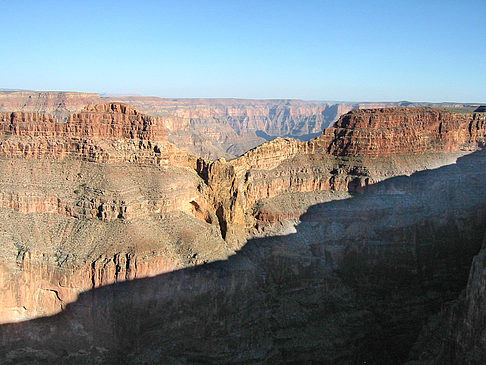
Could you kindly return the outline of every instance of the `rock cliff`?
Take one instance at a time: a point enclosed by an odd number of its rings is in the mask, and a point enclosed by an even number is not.
[[[482,114],[459,114],[432,108],[391,108],[372,110],[355,110],[340,118],[334,127],[328,129],[319,137],[306,142],[302,142],[290,139],[276,139],[246,153],[240,157],[227,163],[232,166],[239,189],[240,199],[246,212],[254,211],[253,218],[257,218],[257,223],[251,218],[246,222],[247,226],[256,227],[271,221],[270,216],[275,216],[280,222],[278,209],[273,213],[264,208],[272,205],[269,199],[297,193],[311,193],[308,205],[312,204],[316,191],[359,192],[364,190],[367,186],[390,177],[403,174],[409,175],[414,172],[437,167],[454,162],[457,157],[475,150],[484,145],[486,133],[486,116]],[[296,211],[286,210],[285,215],[297,217],[304,212],[306,204],[294,204]],[[214,162],[215,167],[221,162]],[[280,201],[277,206],[285,203]]]
[[[457,299],[467,283],[471,259],[478,253],[486,230],[485,160],[486,114],[458,113],[431,108],[399,108],[350,111],[320,136],[307,142],[280,137],[251,150],[237,159],[210,161],[182,151],[168,141],[167,124],[163,117],[146,116],[127,104],[115,102],[88,106],[61,121],[55,116],[34,112],[0,112],[0,253],[1,321],[6,324],[48,315],[53,317],[0,326],[0,353],[7,363],[26,363],[43,359],[51,363],[183,362],[240,363],[247,362],[404,363],[411,348],[420,348],[417,338],[429,319],[439,314],[444,303]],[[482,348],[472,338],[482,330],[468,325],[471,318],[481,320],[481,255],[474,262],[465,299],[468,319],[455,326],[457,316],[451,315],[449,330],[463,349]],[[450,359],[460,359],[459,351],[449,355]]]
[[[333,141],[328,150],[332,155],[349,156],[381,157],[397,154],[403,154],[433,152],[448,152],[462,150],[475,150],[478,145],[484,145],[486,128],[484,115],[479,114],[455,113],[443,110],[430,108],[405,108],[399,111],[392,109],[368,110],[356,110],[342,117],[336,124],[333,130],[326,131],[325,135],[333,134]]]
[[[287,137],[308,140],[321,134],[324,129],[330,126],[342,115],[355,108],[373,108],[400,105],[400,103],[339,103],[309,102],[298,100],[256,100],[234,99],[168,99],[141,97],[115,97],[108,100],[125,102],[135,106],[145,113],[162,116],[166,119],[169,131],[169,139],[179,147],[187,151],[206,157],[214,158],[239,156],[250,149],[276,137]]]
[[[0,91],[0,112],[11,111],[39,112],[52,114],[61,119],[65,118],[70,114],[79,111],[89,104],[96,104],[103,103],[103,99],[100,98],[98,94],[92,93],[66,92],[58,92],[20,91]]]
[[[2,247],[1,285],[4,294],[2,298],[2,321],[14,320],[55,313],[74,300],[79,292],[97,286],[122,280],[154,275],[183,266],[226,257],[231,251],[221,237],[216,212],[207,210],[208,190],[196,172],[198,158],[181,151],[167,141],[166,129],[160,118],[143,115],[128,105],[117,103],[90,106],[68,117],[66,122],[59,122],[55,116],[32,112],[0,113],[0,162],[2,174],[0,178],[0,206],[3,216],[1,225]],[[191,230],[200,225],[198,237]]]
[[[157,164],[166,164],[174,159],[184,160],[189,155],[178,150],[167,141],[167,133],[164,123],[160,118],[143,115],[130,106],[119,103],[110,103],[97,105],[89,105],[80,112],[70,115],[65,122],[60,122],[55,116],[36,112],[0,112],[0,153],[6,157],[21,156],[26,158],[47,156],[58,159],[62,159],[69,155],[91,161],[127,161],[134,160]]]
[[[398,106],[403,107],[435,106],[460,110],[474,110],[476,106],[461,104],[439,104],[400,102],[366,103],[324,102],[310,102],[298,100],[205,99],[166,99],[154,97],[130,96],[125,97],[105,96],[101,97],[96,94],[65,92],[0,91],[0,112],[5,111],[42,112],[54,115],[64,122],[72,113],[77,113],[90,104],[98,104],[106,102],[122,102],[135,106],[141,113],[162,117],[168,132],[169,140],[182,149],[202,157],[213,158],[225,157],[230,158],[240,155],[252,148],[276,137],[289,137],[304,140],[309,140],[321,134],[323,129],[331,125],[342,115],[353,109],[366,109]]]
[[[423,328],[417,341],[411,350],[408,364],[473,364],[482,364],[486,351],[486,315],[484,309],[486,301],[486,235],[481,250],[474,258],[470,267],[467,285],[458,298],[447,303],[438,314],[431,317]]]
[[[69,363],[286,363],[403,363],[423,324],[440,309],[444,301],[454,300],[466,284],[471,258],[479,248],[486,232],[484,174],[486,157],[480,152],[459,159],[457,164],[387,180],[360,195],[315,205],[305,214],[292,234],[250,240],[240,251],[226,260],[143,279],[100,287],[81,295],[61,313],[53,317],[0,327],[0,353],[8,364],[44,359],[48,362]],[[125,277],[130,272],[125,269],[133,256],[102,257],[95,267]]]

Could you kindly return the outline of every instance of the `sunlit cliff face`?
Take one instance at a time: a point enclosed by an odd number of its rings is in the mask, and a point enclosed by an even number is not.
[[[101,362],[175,360],[216,362],[261,361],[288,362],[405,361],[425,321],[440,310],[442,303],[456,299],[466,284],[472,257],[479,251],[485,232],[484,155],[479,150],[486,136],[485,114],[458,114],[433,108],[358,110],[347,114],[318,138],[307,141],[279,138],[262,145],[233,160],[209,161],[184,152],[168,141],[164,118],[147,116],[127,104],[111,103],[90,106],[63,121],[37,112],[0,113],[0,253],[1,321],[5,323],[58,314],[50,319],[23,323],[20,333],[11,326],[0,327],[3,353],[22,359],[22,348],[35,333],[48,330],[49,335],[37,337],[30,347],[41,352],[56,343],[60,344],[46,356],[52,359],[97,359]],[[73,334],[70,328],[84,329]]]

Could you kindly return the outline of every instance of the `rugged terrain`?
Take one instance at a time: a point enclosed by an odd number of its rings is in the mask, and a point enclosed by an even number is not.
[[[170,140],[184,150],[203,156],[213,158],[224,157],[229,158],[237,156],[256,146],[276,137],[289,137],[307,140],[319,135],[325,128],[331,125],[344,113],[360,106],[351,104],[337,103],[309,102],[297,100],[254,100],[232,99],[167,99],[140,97],[125,97],[121,98],[109,98],[109,100],[125,102],[135,106],[145,113],[160,116],[167,118]]]
[[[97,94],[93,93],[63,92],[48,92],[26,91],[0,91],[0,112],[18,111],[35,112],[42,112],[51,114],[61,119],[65,118],[70,114],[79,111],[89,104],[95,104],[104,102]]]
[[[324,129],[332,125],[342,115],[354,109],[407,106],[411,107],[434,106],[463,111],[473,111],[477,106],[465,104],[449,103],[440,104],[399,102],[365,103],[333,102],[310,102],[298,100],[205,99],[167,99],[155,97],[133,96],[99,96],[95,94],[68,92],[5,91],[0,91],[0,111],[14,111],[43,112],[55,115],[62,120],[67,119],[70,113],[78,112],[89,104],[109,102],[122,102],[135,106],[141,113],[161,117],[168,131],[168,139],[182,150],[207,158],[232,158],[240,155],[252,148],[276,137],[288,137],[304,140],[309,140],[321,134]]]
[[[0,334],[0,354],[4,363],[204,363],[403,363],[409,361],[425,363],[477,363],[484,355],[484,254],[480,249],[486,234],[486,157],[483,150],[486,134],[486,115],[481,113],[459,113],[433,108],[394,108],[350,111],[318,137],[305,142],[279,137],[234,159],[210,161],[183,151],[169,142],[166,119],[160,116],[146,116],[127,104],[113,103],[91,105],[62,119],[36,112],[0,112],[0,215],[0,250],[1,321]]]

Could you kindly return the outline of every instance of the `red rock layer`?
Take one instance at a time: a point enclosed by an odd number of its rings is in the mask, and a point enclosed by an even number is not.
[[[178,149],[168,142],[166,129],[161,118],[149,116],[140,113],[131,106],[119,103],[91,105],[80,112],[69,116],[67,123],[59,122],[55,116],[34,112],[22,112],[0,113],[0,155],[10,157],[40,158],[45,157],[63,159],[69,156],[95,162],[132,162],[165,166],[171,165],[193,166],[196,158]]]
[[[401,154],[433,152],[449,152],[463,150],[475,150],[479,144],[484,143],[486,132],[486,114],[456,113],[444,110],[431,108],[390,108],[386,109],[355,110],[341,117],[335,124],[334,128],[327,130],[321,138],[332,138],[328,151],[332,154],[338,156],[356,156],[379,157]]]
[[[167,132],[163,122],[160,118],[141,114],[131,106],[118,103],[90,105],[78,113],[69,116],[67,123],[58,123],[56,116],[34,112],[24,112],[0,113],[0,135],[10,135],[34,137],[42,136],[51,137],[78,137],[139,139],[157,141],[167,141]]]
[[[170,133],[170,140],[180,148],[197,155],[210,158],[231,157],[240,155],[264,142],[273,136],[288,136],[297,137],[301,136],[306,140],[319,133],[334,122],[343,113],[361,105],[355,104],[331,104],[319,102],[309,102],[297,100],[255,100],[233,99],[167,99],[143,97],[108,98],[121,101],[134,105],[142,112],[157,115],[163,116]]]
[[[67,239],[80,231],[79,239],[69,247],[62,242],[55,246],[51,242],[65,230],[57,228],[47,232],[44,224],[39,225],[37,235],[40,239],[49,238],[43,249],[37,241],[30,244],[30,254],[24,260],[22,243],[32,238],[31,229],[20,238],[1,236],[6,242],[0,249],[12,251],[3,269],[0,261],[0,277],[11,278],[4,281],[6,303],[0,302],[0,309],[10,306],[16,311],[27,308],[25,316],[57,312],[82,289],[159,273],[184,264],[181,257],[195,258],[206,252],[205,260],[216,260],[215,246],[220,256],[240,247],[255,227],[298,216],[310,205],[318,203],[320,198],[310,199],[305,195],[321,191],[359,191],[368,185],[386,178],[454,162],[456,156],[426,158],[422,155],[474,150],[483,144],[486,135],[484,114],[458,114],[430,108],[355,111],[343,117],[319,138],[306,142],[279,138],[264,144],[227,163],[224,159],[210,162],[181,151],[167,141],[165,129],[160,118],[145,116],[126,104],[113,103],[87,107],[84,111],[71,115],[64,124],[54,117],[37,113],[0,113],[0,157],[5,161],[0,206],[12,223],[27,217],[26,222],[38,222],[44,213],[47,221],[60,216],[70,224],[79,223],[80,228],[66,230]],[[85,237],[93,231],[85,227],[88,221],[97,225],[102,238],[90,241]],[[62,260],[61,253],[71,256],[74,263],[68,267],[52,259]],[[19,274],[26,291],[18,301]],[[154,229],[166,223],[164,239]],[[95,252],[79,253],[90,243]],[[202,240],[201,249],[192,251],[198,239]],[[157,252],[162,245],[173,255]],[[37,161],[23,161],[12,157],[35,158]],[[60,251],[43,254],[57,246]],[[21,318],[24,314],[11,314],[11,318]],[[147,225],[151,218],[158,219],[153,225]],[[172,220],[165,219],[168,213],[174,213]],[[149,255],[151,259],[143,260],[142,255]],[[134,238],[126,238],[131,231]]]
[[[71,115],[65,125],[65,134],[69,136],[91,137],[98,138],[114,138],[137,139],[157,141],[167,141],[167,131],[161,118],[145,115],[140,113],[130,105],[118,103],[110,103],[108,104],[89,105],[82,112]]]
[[[1,282],[3,295],[0,299],[0,324],[10,321],[54,314],[64,310],[67,304],[76,301],[79,293],[90,289],[123,281],[153,276],[178,269],[178,262],[151,252],[135,252],[107,254],[101,256],[94,261],[75,268],[65,269],[49,262],[49,256],[41,253],[21,252],[17,258],[18,271],[14,280]],[[12,273],[4,272],[0,266],[0,277],[7,278]]]
[[[96,104],[105,102],[95,93],[65,92],[58,92],[52,91],[48,92],[30,91],[0,91],[0,112],[7,111],[40,112],[53,114],[59,117],[65,117],[71,113],[77,112],[84,108],[87,104]]]
[[[428,108],[391,108],[372,110],[355,110],[340,118],[335,127],[327,129],[322,136],[307,142],[278,138],[262,145],[229,162],[234,168],[234,173],[237,177],[235,184],[240,187],[235,194],[244,206],[243,210],[247,212],[254,210],[259,201],[288,194],[322,191],[362,191],[368,186],[384,179],[398,175],[407,175],[419,170],[439,167],[443,165],[453,163],[460,154],[475,150],[485,145],[486,129],[486,114],[454,113],[444,110]],[[289,216],[288,212],[276,214],[268,212],[267,216]],[[255,216],[264,217],[261,211],[254,211]],[[297,217],[303,212],[300,210],[293,215]],[[213,169],[213,174],[221,169]],[[247,225],[255,224],[247,221]]]

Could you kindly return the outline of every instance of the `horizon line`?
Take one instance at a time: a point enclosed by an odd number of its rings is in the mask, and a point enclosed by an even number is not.
[[[390,100],[386,101],[382,100],[363,100],[359,101],[347,100],[321,99],[306,99],[291,97],[274,97],[254,98],[256,97],[220,96],[216,97],[212,96],[194,96],[172,97],[152,95],[145,95],[138,93],[122,93],[100,92],[91,92],[67,90],[40,90],[26,89],[4,88],[0,88],[0,92],[22,92],[45,93],[67,93],[90,94],[96,95],[101,98],[120,97],[127,98],[131,97],[150,98],[156,98],[170,100],[189,100],[191,99],[196,100],[200,99],[209,100],[217,100],[222,99],[231,100],[266,101],[279,100],[311,102],[322,103],[362,104],[367,103],[414,103],[437,104],[459,104],[475,106],[485,105],[486,102],[456,101],[430,101],[406,99],[398,100]]]

